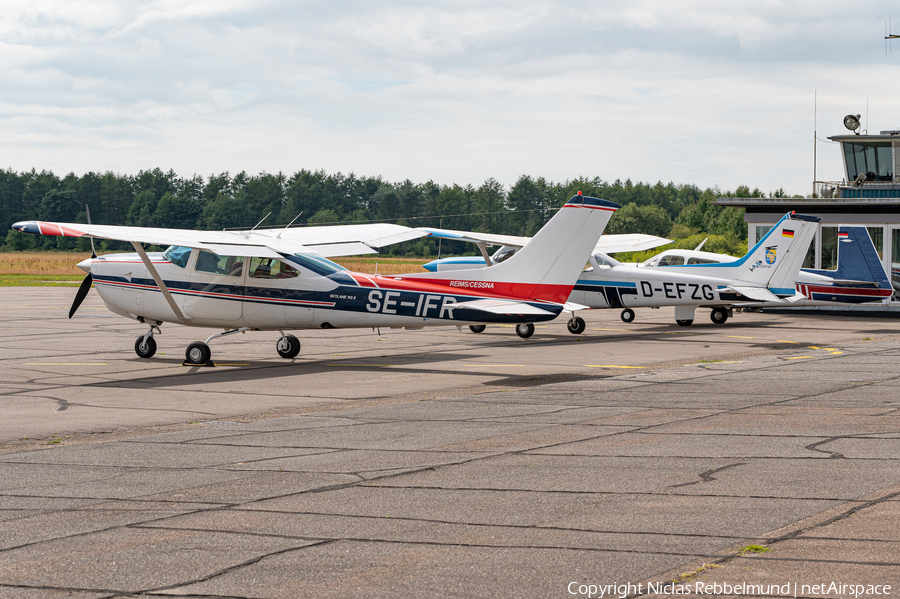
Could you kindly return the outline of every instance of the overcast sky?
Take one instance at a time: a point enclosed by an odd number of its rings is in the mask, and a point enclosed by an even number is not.
[[[857,112],[872,132],[900,127],[900,39],[885,56],[884,21],[894,16],[900,34],[900,6],[896,2],[665,0],[530,2],[526,0],[332,0],[183,0],[99,1],[4,0],[0,33],[0,168],[51,170],[60,175],[90,171],[132,173],[157,166],[186,176],[239,171],[292,173],[302,168],[441,183],[479,184],[490,176],[510,186],[522,173],[560,181],[580,176],[685,183],[732,189],[741,184],[808,194],[813,176],[814,93],[818,90],[818,137],[842,134],[842,116]],[[818,179],[842,178],[838,146],[818,143]]]

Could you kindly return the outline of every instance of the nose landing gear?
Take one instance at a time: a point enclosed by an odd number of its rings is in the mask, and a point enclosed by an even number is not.
[[[154,333],[162,333],[158,325],[150,325],[148,331],[143,335],[138,337],[135,342],[134,348],[137,355],[142,358],[150,358],[156,353],[157,345],[153,337]]]

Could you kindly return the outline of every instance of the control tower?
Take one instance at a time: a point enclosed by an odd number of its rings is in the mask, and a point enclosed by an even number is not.
[[[843,178],[836,174],[832,180],[814,180],[812,198],[719,198],[716,204],[745,208],[744,219],[748,226],[748,240],[751,247],[789,210],[821,217],[818,229],[803,267],[828,270],[836,268],[838,235],[838,225],[842,224],[866,226],[885,269],[890,275],[894,293],[887,306],[878,305],[873,308],[895,310],[900,309],[900,173],[900,130],[885,130],[876,135],[859,132],[859,115],[846,115],[843,123],[850,133],[827,137],[839,144],[843,159]],[[873,309],[863,306],[854,309]]]

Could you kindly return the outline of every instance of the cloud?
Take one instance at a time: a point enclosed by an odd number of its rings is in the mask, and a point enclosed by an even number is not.
[[[0,25],[0,73],[5,83],[0,103],[7,166],[19,170],[49,168],[60,173],[113,170],[127,173],[157,166],[184,174],[314,168],[422,181],[475,183],[492,176],[510,185],[522,173],[559,180],[580,176],[686,183],[731,188],[745,184],[800,193],[811,187],[814,92],[818,90],[818,136],[838,133],[842,115],[863,111],[868,97],[875,130],[899,126],[893,106],[900,82],[890,75],[900,54],[883,56],[883,23],[893,5],[886,2],[869,3],[866,13],[853,14],[840,2],[707,1],[557,2],[467,1],[422,3],[402,0],[329,3],[302,1],[19,2],[12,0]],[[832,178],[841,176],[838,151],[828,146],[819,153]]]

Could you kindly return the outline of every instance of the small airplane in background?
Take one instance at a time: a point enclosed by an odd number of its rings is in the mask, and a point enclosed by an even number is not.
[[[882,302],[892,296],[893,288],[866,227],[859,226],[839,225],[838,230],[837,265],[836,270],[800,269],[794,288],[806,298],[792,303],[797,307],[829,306],[837,304],[853,304]],[[636,266],[644,268],[677,266],[701,263],[720,263],[731,262],[736,259],[730,255],[692,250],[674,250],[665,251]],[[745,303],[740,307],[765,307],[766,303]]]
[[[588,257],[589,266],[580,274],[568,302],[593,309],[622,308],[622,321],[634,321],[634,307],[675,306],[675,321],[683,327],[693,324],[696,307],[712,308],[711,318],[714,323],[722,324],[733,314],[733,306],[753,302],[761,302],[765,304],[791,305],[808,297],[795,288],[794,283],[820,218],[788,213],[743,257],[722,262],[698,258],[688,265],[651,268],[622,264],[597,250]],[[585,321],[574,314],[566,326],[573,335],[584,332]],[[440,266],[432,262],[429,267],[439,270]],[[469,327],[475,332],[481,332],[481,327]],[[482,234],[468,233],[474,239]]]
[[[184,363],[194,365],[211,364],[210,340],[245,331],[280,331],[276,351],[287,360],[298,356],[301,342],[284,330],[324,328],[389,327],[417,328],[451,324],[515,323],[517,335],[525,339],[534,333],[534,323],[554,319],[564,310],[574,308],[565,304],[583,267],[585,257],[595,246],[618,204],[577,194],[563,206],[522,251],[500,264],[481,269],[449,273],[426,272],[391,276],[352,273],[327,258],[375,252],[374,248],[423,236],[423,232],[396,225],[358,225],[241,232],[164,229],[30,221],[14,223],[13,230],[39,234],[129,241],[137,253],[93,256],[78,265],[88,273],[77,294],[69,314],[73,315],[93,284],[109,310],[150,327],[134,344],[136,354],[147,359],[156,353],[155,336],[164,322],[226,330],[188,345]],[[170,245],[164,252],[146,253],[141,243]]]
[[[476,244],[482,256],[469,256],[440,258],[422,265],[427,271],[434,272],[481,268],[491,264],[497,264],[510,257],[529,242],[532,238],[485,233],[475,233],[445,229],[421,227],[416,229],[435,238],[470,242]],[[592,253],[601,252],[606,254],[620,252],[629,252],[642,251],[672,243],[672,240],[656,236],[643,234],[613,234],[602,235]],[[492,255],[488,255],[487,248],[493,246],[501,246]]]

